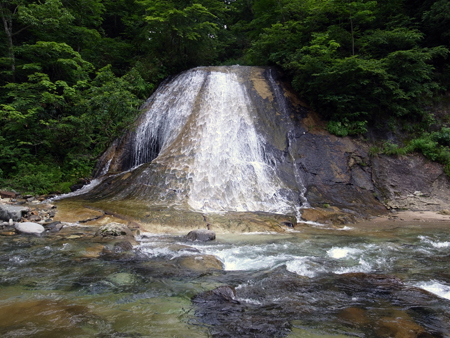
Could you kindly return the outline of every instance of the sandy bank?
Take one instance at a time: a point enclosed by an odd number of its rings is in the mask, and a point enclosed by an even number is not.
[[[388,221],[411,222],[450,222],[450,212],[446,211],[434,212],[436,211],[412,211],[406,210],[408,211],[403,211],[395,212],[375,218],[370,222],[375,223],[380,223]]]

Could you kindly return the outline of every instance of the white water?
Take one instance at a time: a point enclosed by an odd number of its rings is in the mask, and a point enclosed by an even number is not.
[[[432,239],[432,238],[425,236],[419,236],[420,240],[424,243],[430,244],[432,247],[437,248],[446,248],[450,247],[450,242],[448,241],[437,241]]]
[[[442,298],[444,298],[450,300],[450,286],[439,282],[440,281],[432,280],[431,281],[418,283],[413,286],[415,286],[425,290],[438,296]]]
[[[297,187],[289,187],[278,177],[275,162],[268,159],[265,136],[258,133],[255,123],[259,116],[249,96],[248,90],[240,74],[241,67],[228,67],[226,68],[198,68],[181,74],[158,90],[148,103],[149,108],[135,134],[133,163],[136,166],[149,161],[166,169],[165,188],[178,193],[178,202],[188,204],[191,209],[203,212],[242,211],[261,211],[273,213],[299,215],[300,204],[307,205],[304,195],[305,189],[293,164],[292,174],[297,180]],[[283,109],[287,112],[286,104],[282,102]],[[282,131],[288,136],[288,130]],[[285,99],[280,97],[278,101]]]
[[[361,272],[368,273],[376,273],[380,271],[390,271],[396,264],[399,247],[391,244],[355,243],[349,246],[329,246],[323,243],[318,246],[316,242],[308,240],[302,241],[281,240],[274,243],[264,243],[264,236],[269,240],[270,235],[259,235],[263,243],[246,243],[235,245],[224,243],[195,243],[189,244],[200,252],[198,253],[187,252],[183,253],[178,252],[168,253],[168,258],[181,255],[202,254],[213,255],[221,261],[226,271],[261,270],[268,270],[283,266],[292,273],[311,278],[324,273],[340,274]],[[154,252],[159,252],[158,249],[150,249],[147,253]]]
[[[82,188],[69,193],[63,194],[49,199],[48,201],[52,201],[81,195],[89,192],[92,190],[101,183],[104,179],[104,175],[108,172],[110,164],[111,164],[111,160],[110,159],[102,170],[100,174],[100,177],[94,179],[90,181],[90,183],[83,186]]]

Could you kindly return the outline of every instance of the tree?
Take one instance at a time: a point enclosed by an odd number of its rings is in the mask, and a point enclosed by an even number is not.
[[[15,77],[16,65],[14,38],[15,36],[32,27],[38,26],[44,29],[50,27],[54,28],[65,22],[69,22],[74,18],[62,5],[61,0],[47,0],[43,3],[38,3],[31,2],[29,3],[25,0],[0,0],[0,14],[5,32],[10,68],[10,76],[14,82]],[[14,29],[16,23],[18,23],[18,30]]]
[[[180,70],[200,64],[209,64],[214,60],[218,53],[217,49],[219,45],[218,36],[220,30],[225,29],[225,24],[222,20],[223,15],[226,10],[224,3],[214,0],[205,0],[192,3],[188,1],[179,0],[170,2],[164,1],[143,1],[139,2],[145,7],[145,14],[144,18],[148,41],[147,42],[153,54],[163,61],[166,65],[170,65],[175,70]]]

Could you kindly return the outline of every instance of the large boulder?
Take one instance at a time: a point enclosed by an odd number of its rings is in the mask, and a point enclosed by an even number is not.
[[[331,207],[327,208],[310,208],[302,210],[301,218],[306,221],[309,221],[321,223],[330,223],[335,225],[339,225],[351,223],[355,223],[357,219],[358,214],[350,210],[346,210],[342,211],[335,207]]]
[[[29,209],[27,207],[19,206],[4,204],[0,204],[0,220],[7,221],[10,219],[14,221],[20,221],[22,217],[26,215],[27,214]]]

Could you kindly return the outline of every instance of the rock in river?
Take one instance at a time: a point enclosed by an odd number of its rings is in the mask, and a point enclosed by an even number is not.
[[[18,232],[29,234],[40,234],[45,231],[45,228],[41,225],[36,223],[30,222],[24,222],[22,223],[16,223],[15,227]]]
[[[29,209],[27,207],[10,205],[6,204],[0,204],[0,220],[9,221],[10,218],[14,221],[20,221],[23,216],[27,213]]]
[[[200,241],[204,242],[208,241],[215,240],[216,236],[214,232],[209,230],[203,229],[198,229],[189,232],[186,237],[187,240],[194,241]]]
[[[134,238],[133,234],[129,228],[126,225],[119,223],[112,222],[107,224],[100,227],[96,233],[95,236],[108,237],[106,238],[129,237]]]

